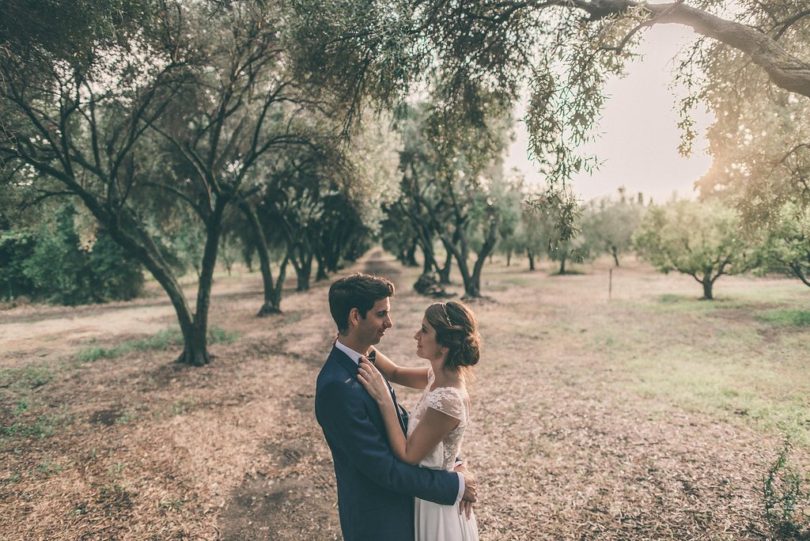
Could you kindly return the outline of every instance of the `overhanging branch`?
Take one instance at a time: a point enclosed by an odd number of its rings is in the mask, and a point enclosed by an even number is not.
[[[593,20],[624,13],[631,8],[643,6],[650,16],[649,24],[677,24],[690,27],[698,33],[723,43],[748,55],[753,62],[765,70],[774,84],[786,90],[810,97],[810,64],[790,54],[774,39],[757,29],[713,15],[703,10],[689,6],[681,2],[662,4],[642,4],[629,0],[574,0],[570,2],[560,2],[560,5],[571,5],[588,13]],[[806,14],[795,15],[800,18]]]

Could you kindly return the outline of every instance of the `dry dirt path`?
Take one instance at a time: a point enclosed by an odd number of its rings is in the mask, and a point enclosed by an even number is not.
[[[90,337],[103,344],[168,326],[173,318],[165,303],[151,299],[109,307],[83,307],[76,311],[33,308],[0,314],[0,339],[18,349],[0,351],[0,368],[36,363],[53,371],[51,380],[25,392],[26,410],[20,414],[21,391],[0,388],[0,419],[5,427],[16,421],[51,423],[52,435],[0,440],[0,539],[193,539],[318,541],[340,539],[331,458],[313,413],[314,383],[334,333],[328,312],[326,283],[315,284],[310,292],[285,295],[284,315],[261,319],[253,317],[261,299],[258,276],[217,284],[211,322],[241,336],[235,343],[212,346],[216,361],[203,368],[183,368],[171,362],[176,351],[131,352],[121,357],[76,365],[70,358]],[[769,538],[761,510],[761,479],[780,441],[742,426],[684,410],[632,390],[626,373],[601,352],[591,339],[603,318],[624,319],[628,314],[601,301],[605,283],[596,275],[556,278],[495,266],[487,271],[490,300],[473,304],[486,345],[472,390],[473,420],[463,452],[480,480],[482,501],[477,510],[483,540],[647,540],[651,539],[758,540]],[[381,347],[396,359],[415,364],[413,334],[429,301],[410,291],[419,271],[404,268],[377,250],[353,268],[388,275],[399,287],[392,306],[395,324]],[[631,297],[656,288],[669,292],[672,284],[641,272],[625,292],[620,282],[614,291]],[[399,395],[410,408],[419,393],[404,390]]]
[[[542,296],[519,287],[497,293],[492,300],[474,304],[487,345],[473,391],[474,421],[463,451],[482,482],[482,501],[478,513],[483,539],[555,540],[560,539],[679,539],[732,540],[768,538],[761,514],[761,476],[778,441],[766,441],[760,434],[643,399],[622,390],[621,375],[577,346],[578,327],[572,337],[552,336],[543,330],[547,320],[565,317],[571,303],[569,284],[557,284]],[[261,538],[260,531],[273,532],[267,539],[337,539],[334,484],[328,452],[314,420],[311,393],[295,403],[295,423],[268,447],[288,461],[305,463],[307,474],[294,473],[279,482],[252,478],[236,491],[222,519],[227,540]],[[409,291],[416,274],[378,253],[367,261],[363,270],[389,276],[399,287],[392,307],[396,325],[383,345],[396,358],[415,363],[411,335],[429,301]],[[535,313],[538,301],[545,305],[539,318],[524,319],[520,314]],[[403,402],[412,405],[418,393],[402,389]],[[314,363],[309,377],[313,379],[320,364]]]

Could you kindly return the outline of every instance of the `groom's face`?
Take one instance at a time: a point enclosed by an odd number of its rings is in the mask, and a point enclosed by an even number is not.
[[[394,326],[390,314],[390,298],[385,298],[377,301],[367,313],[365,318],[359,317],[357,327],[358,338],[364,343],[370,345],[375,345],[379,343],[386,330]]]

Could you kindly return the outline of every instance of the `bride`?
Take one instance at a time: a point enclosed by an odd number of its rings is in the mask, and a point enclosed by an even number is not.
[[[478,363],[480,340],[473,312],[462,303],[453,301],[446,303],[436,303],[426,309],[420,328],[414,337],[417,342],[417,355],[429,361],[431,366],[424,368],[400,367],[376,350],[371,352],[372,362],[361,357],[358,379],[379,405],[385,424],[389,442],[395,456],[404,462],[434,469],[453,470],[456,459],[460,452],[463,435],[469,420],[469,401],[465,381],[472,366]],[[471,507],[445,506],[416,498],[415,503],[415,521],[416,541],[478,541],[477,523]],[[405,435],[397,416],[386,379],[408,387],[425,389],[413,412]]]

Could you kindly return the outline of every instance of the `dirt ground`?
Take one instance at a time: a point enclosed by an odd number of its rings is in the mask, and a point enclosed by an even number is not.
[[[25,306],[0,312],[0,426],[18,428],[0,436],[0,540],[85,539],[340,540],[332,462],[313,412],[314,381],[335,334],[327,310],[327,283],[316,283],[308,293],[286,292],[283,314],[262,319],[253,317],[262,302],[259,275],[218,279],[212,305],[212,324],[239,335],[236,342],[211,346],[216,360],[203,368],[186,368],[172,362],[178,350],[134,351],[115,358],[80,363],[75,355],[88,345],[111,347],[123,341],[154,334],[174,324],[169,303],[158,294],[134,302],[72,308]],[[632,326],[632,303],[667,293],[698,295],[695,284],[682,277],[657,275],[640,266],[623,269],[611,295],[627,301],[617,309],[607,300],[604,271],[557,278],[496,262],[485,270],[487,300],[474,303],[486,346],[472,389],[473,421],[465,440],[464,455],[479,479],[481,501],[476,511],[483,540],[650,540],[758,540],[774,538],[763,514],[762,482],[781,445],[780,435],[640,392],[622,363],[612,362],[592,338],[606,318]],[[385,274],[399,287],[393,303],[395,326],[380,348],[405,364],[417,364],[412,336],[429,301],[410,290],[419,269],[405,269],[377,249],[351,269]],[[397,390],[406,406],[414,405],[418,392]],[[751,286],[745,279],[727,279],[729,289]],[[784,281],[757,281],[759,287],[783,288]],[[806,449],[799,448],[797,459],[808,465]]]

